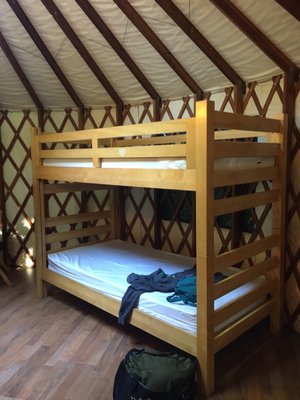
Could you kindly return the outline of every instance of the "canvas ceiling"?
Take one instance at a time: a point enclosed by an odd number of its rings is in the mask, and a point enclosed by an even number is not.
[[[177,6],[244,81],[264,80],[280,72],[279,68],[208,0],[173,0]],[[40,0],[18,0],[20,5],[82,102],[86,106],[98,107],[113,104],[113,100],[90,69]],[[92,5],[155,89],[161,98],[177,98],[191,94],[191,91],[112,0],[89,0]],[[54,108],[75,107],[74,103],[57,77],[11,8],[6,0],[0,0],[0,30],[2,34],[41,102],[44,108]],[[130,0],[130,3],[157,35],[203,91],[211,91],[232,85],[220,71],[175,23],[154,0]],[[80,8],[74,0],[55,0],[55,3],[124,103],[140,103],[149,99],[149,95]],[[296,66],[300,68],[300,53],[299,48],[300,26],[299,21],[273,0],[233,0],[233,2]],[[34,103],[0,47],[0,107],[11,110],[16,109],[35,108]]]

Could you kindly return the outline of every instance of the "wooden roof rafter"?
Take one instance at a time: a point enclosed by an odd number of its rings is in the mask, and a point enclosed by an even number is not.
[[[19,4],[17,0],[7,0],[7,2],[26,30],[29,35],[36,45],[47,62],[62,84],[65,89],[76,105],[79,109],[83,110],[84,106],[82,102],[65,76],[63,72],[40,37],[27,16]]]
[[[38,110],[42,111],[44,108],[40,100],[23,70],[19,64],[13,53],[1,32],[0,30],[0,46],[17,75],[33,101]]]
[[[272,41],[249,20],[230,0],[209,0],[230,20],[258,47],[278,66],[284,71],[289,73],[293,75],[296,81],[299,77],[299,69]]]
[[[83,59],[94,74],[98,80],[116,104],[117,112],[117,116],[118,124],[120,124],[122,119],[121,116],[124,106],[123,102],[120,97],[104,74],[99,67],[91,55],[87,50],[71,26],[53,1],[54,0],[41,0],[41,1],[70,41]]]
[[[121,44],[108,27],[100,16],[93,7],[88,0],[75,0],[91,21],[98,30],[121,59],[135,77],[151,98],[157,102],[158,107],[161,107],[162,101],[160,96],[152,85]]]
[[[167,14],[197,46],[230,81],[234,84],[240,85],[243,89],[244,93],[246,88],[244,81],[237,73],[217,51],[182,12],[171,0],[155,0],[160,6]]]
[[[136,27],[140,32],[148,41],[152,46],[168,64],[179,77],[196,96],[198,101],[204,98],[204,94],[203,91],[195,81],[179,62],[155,33],[146,23],[143,18],[139,15],[132,5],[126,0],[113,0],[115,3],[123,12],[127,17]]]
[[[279,4],[295,18],[299,20],[300,22],[300,9],[299,2],[294,0],[274,0]]]

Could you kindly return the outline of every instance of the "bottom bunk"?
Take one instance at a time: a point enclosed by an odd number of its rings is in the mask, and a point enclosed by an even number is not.
[[[186,303],[184,299],[172,303],[170,298],[174,293],[172,281],[175,273],[180,275],[184,271],[192,277],[195,273],[195,258],[165,252],[119,240],[115,240],[48,254],[48,266],[49,270],[100,293],[108,298],[117,300],[120,305],[129,285],[127,278],[131,276],[133,283],[133,294],[143,292],[138,299],[138,310],[159,320],[173,328],[180,329],[195,337],[197,333],[197,320],[196,303],[190,302]],[[261,276],[245,284],[221,297],[215,301],[215,310],[219,310],[232,302],[256,289],[264,283],[265,278]],[[259,303],[257,302],[216,327],[216,333],[243,315]],[[217,281],[239,272],[238,268],[229,267],[220,275],[216,275]],[[119,323],[124,324],[127,320],[127,310],[118,310]],[[130,298],[126,304],[136,304]],[[130,314],[127,321],[130,322]],[[196,354],[195,348],[192,354]],[[172,342],[172,337],[168,341]],[[135,274],[134,278],[131,274]]]

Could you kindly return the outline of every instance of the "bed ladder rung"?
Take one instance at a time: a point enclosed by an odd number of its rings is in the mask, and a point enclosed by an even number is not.
[[[274,157],[279,155],[279,145],[275,143],[264,143],[244,142],[234,141],[236,142],[228,141],[227,142],[223,141],[221,142],[217,141],[214,144],[214,159],[222,158],[243,157]]]
[[[278,201],[279,191],[277,190],[270,190],[268,191],[260,192],[243,195],[229,198],[221,199],[214,200],[214,215],[216,216],[225,214],[239,211],[263,205],[273,203]]]
[[[85,228],[78,230],[73,230],[66,232],[59,232],[46,235],[46,243],[48,244],[73,239],[85,237],[89,237],[95,235],[103,234],[108,233],[112,230],[110,225],[100,225],[102,226],[98,226]]]
[[[96,221],[102,219],[109,219],[111,216],[111,211],[109,210],[102,210],[104,211],[85,213],[69,215],[65,215],[54,217],[49,217],[45,219],[45,227],[51,227],[59,225],[63,225],[86,222],[91,222]]]
[[[249,329],[270,314],[273,308],[275,303],[275,299],[270,299],[260,306],[259,306],[245,316],[240,319],[228,327],[223,330],[215,336],[215,352],[217,352]]]
[[[214,316],[214,322],[215,326],[217,326],[235,315],[243,310],[247,307],[252,305],[261,300],[265,299],[267,295],[273,293],[276,289],[276,282],[273,280],[269,280],[255,288],[250,292],[243,295],[228,303],[219,309],[215,311]]]
[[[261,262],[230,276],[228,278],[224,279],[219,282],[215,284],[214,293],[214,299],[216,299],[235,289],[244,284],[270,271],[278,266],[279,260],[277,256],[273,256]]]
[[[279,133],[281,129],[281,122],[282,121],[268,118],[263,118],[256,116],[248,116],[241,114],[233,113],[218,111],[214,111],[214,122],[216,128],[230,129],[245,130],[255,131],[257,132],[264,131],[272,133],[277,132]]]
[[[108,190],[110,186],[97,184],[79,183],[64,183],[50,184],[46,183],[48,184],[44,184],[44,192],[45,194],[49,194],[71,192],[77,192],[101,190]]]
[[[226,267],[238,264],[240,262],[248,258],[250,258],[256,255],[279,245],[279,234],[275,234],[270,236],[260,239],[251,243],[229,251],[225,253],[219,255],[215,257],[215,272],[222,272]]]
[[[221,170],[215,171],[214,180],[214,187],[220,187],[227,186],[257,182],[265,181],[269,180],[278,179],[279,175],[279,167],[262,167],[237,169],[225,170]]]

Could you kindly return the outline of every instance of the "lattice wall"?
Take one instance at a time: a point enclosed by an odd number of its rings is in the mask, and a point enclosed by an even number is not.
[[[33,209],[31,177],[30,142],[30,127],[37,124],[37,112],[24,110],[23,112],[0,111],[1,147],[2,161],[5,179],[4,184],[4,195],[6,215],[6,234],[3,242],[8,250],[7,257],[10,265],[25,265],[30,266],[34,264],[34,251]],[[291,164],[288,188],[288,232],[286,280],[288,289],[287,294],[287,313],[290,323],[295,323],[300,311],[300,242],[300,181],[299,177],[300,155],[300,114],[293,125],[290,153]],[[126,213],[127,217],[124,235],[129,240],[146,245],[155,245],[156,240],[153,216],[156,200],[154,191],[133,189],[125,189]],[[243,112],[252,115],[270,116],[282,112],[283,92],[283,78],[277,75],[271,82],[261,83],[249,83],[243,102]],[[193,250],[194,237],[190,225],[183,223],[176,216],[173,221],[161,222],[161,237],[164,249],[191,254]],[[45,130],[58,132],[78,129],[79,117],[76,110],[67,109],[63,111],[47,111],[44,116]],[[181,100],[175,101],[164,100],[161,112],[161,119],[168,119],[185,117],[194,115],[194,98],[185,97]],[[107,107],[103,110],[86,109],[82,124],[86,128],[116,125],[114,109]],[[124,112],[124,124],[153,121],[154,116],[152,104],[146,103],[141,107],[126,105]],[[217,109],[232,112],[234,107],[234,88],[227,88],[223,93],[207,94],[207,97],[215,101]],[[254,240],[255,236],[267,234],[262,226],[271,210],[267,208],[253,211],[257,227],[254,235],[243,235],[242,241]],[[222,252],[230,247],[231,233],[217,227]],[[54,198],[55,207],[63,209],[68,201],[77,203],[77,198],[72,197],[63,200]],[[300,110],[300,85],[296,86],[297,110]],[[267,182],[262,182],[262,189],[269,190]],[[170,237],[178,237],[178,241],[171,240]]]

